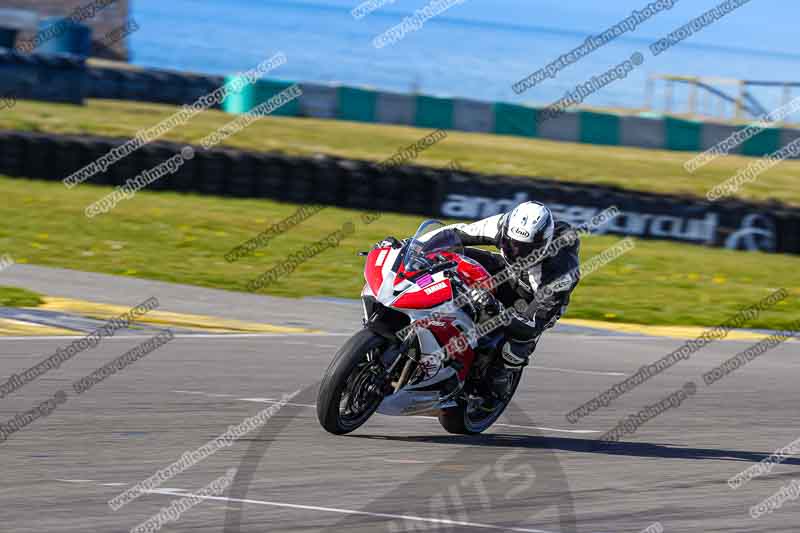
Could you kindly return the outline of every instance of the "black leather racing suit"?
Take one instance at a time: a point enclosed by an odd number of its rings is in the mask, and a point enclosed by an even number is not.
[[[554,325],[566,310],[572,292],[579,282],[579,238],[573,227],[566,222],[555,221],[553,242],[543,260],[528,270],[496,288],[496,295],[504,307],[512,311],[513,319],[506,329],[506,338],[516,346],[514,352],[525,353],[525,358],[532,353],[542,332]],[[465,246],[492,245],[499,248],[500,229],[507,214],[500,214],[468,224],[454,224],[441,229],[450,229],[456,232]],[[466,255],[480,263],[493,276],[509,266],[500,254],[474,248],[466,248]],[[556,244],[564,242],[570,243],[559,248]]]

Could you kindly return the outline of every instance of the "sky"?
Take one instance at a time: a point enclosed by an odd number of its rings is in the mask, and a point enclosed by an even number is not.
[[[584,33],[592,33],[617,23],[629,15],[635,9],[641,9],[653,0],[467,0],[458,6],[458,18],[576,31]],[[800,3],[796,0],[753,0],[726,17],[724,24],[714,24],[692,39],[701,44],[753,49],[774,52],[800,53],[797,46],[800,20]],[[705,11],[718,5],[721,0],[678,0],[672,9],[661,13],[638,28],[635,34],[648,37],[659,37],[672,31]],[[382,10],[409,13],[428,4],[430,0],[397,0],[392,4],[386,5]],[[359,0],[281,0],[280,3],[309,3],[352,8],[359,4]],[[253,0],[264,4],[266,0]]]
[[[356,21],[348,12],[365,0],[133,0],[133,11],[143,29],[132,36],[135,63],[145,66],[221,74],[245,70],[276,50],[284,50],[292,59],[278,74],[282,79],[324,83],[337,83],[402,92],[418,90],[429,94],[538,105],[546,105],[637,51],[644,51],[651,44],[719,4],[723,0],[675,0],[672,9],[663,11],[564,71],[554,78],[519,96],[513,93],[510,85],[583,42],[588,35],[598,35],[655,0],[463,0],[394,45],[377,50],[370,45],[372,39],[434,0],[393,0],[362,19]],[[675,74],[750,80],[800,81],[800,50],[796,45],[800,15],[800,3],[796,0],[752,0],[659,56],[650,58],[627,78],[589,96],[585,104],[622,108],[643,104],[646,81],[650,75]],[[754,90],[762,105],[772,108],[781,103],[784,94],[779,89]],[[680,87],[674,97],[683,103],[688,97]]]

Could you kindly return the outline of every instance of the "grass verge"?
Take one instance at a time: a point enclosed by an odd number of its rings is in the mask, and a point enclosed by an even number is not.
[[[416,162],[428,166],[443,167],[455,159],[467,170],[482,173],[545,177],[558,180],[616,186],[634,190],[661,193],[684,193],[702,197],[710,188],[731,177],[755,159],[738,156],[723,157],[689,175],[682,166],[694,153],[570,143],[496,135],[449,132],[448,138],[422,153]],[[229,139],[225,145],[260,151],[278,151],[293,155],[322,153],[380,162],[390,157],[400,148],[415,142],[430,131],[409,127],[299,118],[267,117]],[[0,129],[124,137],[133,137],[140,129],[152,127],[176,111],[176,106],[91,99],[86,106],[19,101],[15,108],[0,112]],[[776,199],[791,205],[800,205],[800,189],[796,185],[796,177],[800,172],[800,161],[785,161],[744,186],[735,196],[743,199],[760,200]],[[187,124],[168,133],[164,139],[180,142],[196,142],[236,117],[219,111],[209,111],[199,115]]]
[[[328,296],[357,298],[363,284],[363,259],[355,254],[388,235],[404,237],[414,232],[420,217],[385,214],[370,224],[364,223],[358,211],[326,208],[284,234],[277,236],[254,254],[229,264],[224,258],[226,252],[293,213],[299,206],[262,200],[227,199],[160,192],[141,192],[107,214],[88,220],[83,213],[85,206],[111,191],[109,187],[82,185],[68,192],[61,184],[0,177],[0,196],[7,199],[2,211],[4,223],[0,230],[0,253],[8,253],[18,262],[137,277],[245,292],[247,283],[307,245],[313,244],[352,220],[355,231],[336,247],[325,251],[259,292],[284,296]],[[786,328],[800,313],[797,257],[784,255],[749,253],[655,241],[636,241],[636,248],[581,281],[569,308],[568,317],[652,324],[714,325],[780,287],[788,288],[792,296],[747,324],[747,328]],[[620,240],[616,236],[585,237],[580,251],[583,262]]]
[[[42,304],[43,302],[41,295],[26,289],[12,287],[0,286],[0,306],[11,307],[35,307]]]

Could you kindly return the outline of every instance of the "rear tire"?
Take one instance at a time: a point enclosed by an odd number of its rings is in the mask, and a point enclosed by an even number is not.
[[[379,406],[383,398],[382,394],[376,395],[374,399],[370,396],[368,404],[354,418],[347,418],[341,411],[342,398],[353,380],[358,380],[360,376],[369,370],[367,355],[371,351],[377,351],[374,361],[380,361],[381,347],[386,343],[385,339],[369,330],[365,329],[352,336],[339,350],[324,375],[319,391],[317,401],[317,414],[319,422],[325,430],[333,434],[340,435],[353,431],[365,423]],[[373,363],[378,365],[382,372],[384,368],[378,363]]]
[[[491,426],[502,414],[511,400],[521,380],[522,371],[519,371],[515,377],[507,398],[490,413],[485,418],[478,420],[474,420],[470,413],[466,402],[460,401],[458,406],[441,410],[438,419],[442,427],[448,432],[453,434],[468,435],[480,434]]]

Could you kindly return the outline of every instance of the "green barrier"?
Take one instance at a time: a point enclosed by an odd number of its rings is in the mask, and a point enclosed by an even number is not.
[[[582,111],[579,116],[579,138],[582,143],[605,145],[620,145],[620,117],[615,115]]]
[[[255,85],[245,85],[240,93],[232,92],[226,96],[222,103],[222,109],[226,112],[234,114],[242,114],[247,112],[258,104],[256,88]],[[225,78],[225,84],[227,85],[234,82],[237,78],[236,76],[230,76]]]
[[[272,80],[262,80],[256,83],[256,90],[260,104],[267,101],[274,96],[292,86],[295,82],[291,82]],[[295,98],[273,110],[270,114],[278,116],[298,116],[300,111],[299,98]]]
[[[666,145],[665,149],[684,151],[701,151],[701,134],[702,124],[697,122],[665,117]]]
[[[498,134],[531,137],[536,137],[537,133],[537,109],[518,105],[502,103],[496,103],[494,106],[495,124],[494,133]]]
[[[376,112],[376,105],[377,95],[374,91],[349,87],[340,87],[338,90],[338,118],[344,120],[366,122],[375,122]]]
[[[222,109],[228,113],[239,114],[246,113],[265,102],[278,93],[293,85],[292,82],[275,81],[271,80],[268,81],[262,80],[254,84],[243,84],[243,89],[239,92],[230,92],[222,103]],[[296,98],[273,110],[270,114],[282,116],[295,116],[299,115],[299,99]],[[227,84],[232,82],[237,77],[226,77],[225,82]]]
[[[780,149],[781,143],[782,129],[767,128],[758,134],[744,142],[742,146],[742,155],[758,157],[762,157],[770,154]]]
[[[421,127],[428,128],[453,129],[453,103],[452,99],[439,98],[420,95],[416,97],[416,112],[414,125]]]

